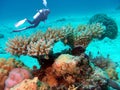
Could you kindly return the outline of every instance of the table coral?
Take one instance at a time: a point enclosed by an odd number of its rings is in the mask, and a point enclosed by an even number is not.
[[[80,45],[86,48],[87,46],[93,38],[97,38],[101,36],[104,32],[103,32],[105,28],[104,27],[102,24],[98,23],[94,24],[88,25],[81,25],[75,28],[69,25],[61,28],[48,28],[46,32],[44,33],[41,31],[37,32],[29,37],[28,38],[20,36],[21,37],[16,37],[12,39],[9,39],[6,45],[8,45],[7,46],[6,50],[11,53],[11,54],[20,56],[21,55],[28,55],[34,57],[36,57],[40,62],[39,61],[40,65],[42,61],[39,60],[42,58],[48,59],[49,57],[49,55],[53,55],[53,51],[52,50],[55,43],[60,40],[64,43],[70,45],[71,48],[73,48]]]

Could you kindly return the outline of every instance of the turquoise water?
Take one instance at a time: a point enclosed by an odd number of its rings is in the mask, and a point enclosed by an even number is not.
[[[88,54],[91,51],[94,57],[98,55],[98,53],[99,51],[101,56],[107,57],[107,55],[109,55],[111,60],[119,65],[116,68],[116,72],[118,73],[119,81],[120,79],[120,54],[119,56],[120,50],[120,41],[119,43],[120,37],[120,8],[118,10],[118,8],[120,5],[120,0],[47,0],[47,7],[44,6],[42,0],[0,0],[0,34],[1,34],[5,37],[1,38],[0,39],[0,57],[6,57],[4,58],[14,57],[17,59],[19,59],[24,62],[24,64],[30,67],[31,69],[35,64],[38,68],[40,67],[38,64],[37,59],[27,56],[21,56],[16,58],[16,57],[10,54],[5,51],[6,45],[7,40],[8,42],[8,38],[12,38],[15,36],[25,35],[28,36],[32,34],[36,31],[38,30],[42,30],[44,31],[49,27],[60,27],[69,24],[75,26],[79,24],[88,24],[88,22],[91,17],[92,16],[98,13],[104,13],[108,15],[110,17],[114,19],[117,24],[118,28],[118,34],[117,38],[113,39],[106,38],[102,40],[92,40],[91,42],[86,49],[86,52],[84,53]],[[45,23],[43,22],[42,22],[35,28],[21,32],[15,33],[11,33],[12,30],[16,29],[14,25],[15,25],[15,23],[22,19],[27,18],[31,20],[33,20],[34,13],[35,15],[37,11],[38,10],[43,8],[48,8],[50,9],[50,13],[48,16],[48,18]],[[58,52],[63,50],[67,47],[68,49],[68,46],[65,46],[63,43],[59,42],[57,43],[56,43],[54,48],[54,52]],[[29,25],[25,23],[23,26]],[[62,20],[64,21],[59,21]],[[60,22],[55,22],[58,21]]]
[[[85,0],[71,0],[67,1],[63,0],[47,0],[47,9],[48,7],[49,8],[51,12],[47,21],[45,22],[49,22],[51,25],[53,21],[58,19],[63,18],[66,16],[71,18],[68,20],[72,20],[78,22],[80,21],[79,18],[86,16],[84,19],[87,19],[87,17],[93,15],[97,13],[111,12],[115,10],[119,5],[120,1],[118,0],[91,0],[93,1]],[[31,20],[34,18],[32,18],[37,11],[38,10],[44,8],[46,8],[42,3],[42,0],[35,0],[37,1],[31,0],[19,0],[15,1],[7,0],[1,0],[0,7],[0,21],[1,26],[4,26],[4,29],[8,29],[10,28],[15,29],[14,24],[18,21],[24,18],[27,18]],[[86,20],[82,20],[81,22],[85,21]],[[8,32],[10,31],[12,30],[8,30]],[[70,21],[69,23],[71,23]]]
[[[38,27],[32,29],[27,31],[16,33],[12,33],[12,36],[10,32],[15,29],[14,24],[20,20],[26,18],[30,18],[28,19],[32,20],[32,18],[37,11],[38,10],[44,8],[46,8],[42,3],[42,0],[1,0],[0,7],[0,21],[1,31],[0,29],[1,34],[4,34],[4,39],[1,39],[1,43],[3,40],[4,42],[9,38],[14,36],[15,35],[26,34],[26,35],[30,34],[39,29],[46,30],[48,27],[53,26],[60,26],[65,25],[69,23],[70,23],[73,25],[83,24],[87,24],[90,17],[97,13],[104,13],[113,18],[119,23],[119,19],[117,18],[119,15],[119,10],[116,10],[117,6],[118,8],[120,4],[120,0],[91,0],[93,1],[87,0],[66,0],[47,0],[47,9],[48,7],[49,8],[51,12],[50,13],[48,16],[48,18],[46,21],[46,23],[40,23]],[[65,18],[66,20],[63,22],[57,23],[54,21]],[[5,47],[5,43],[2,43],[1,46]],[[26,27],[26,24],[25,25]]]
[[[54,16],[69,14],[67,15],[73,14],[71,15],[77,14],[81,15],[84,14],[88,14],[92,12],[99,12],[113,9],[117,7],[119,5],[120,1],[118,0],[91,0],[93,1],[85,0],[73,0],[75,1],[71,0],[67,1],[63,0],[47,0],[48,5],[47,5],[48,7],[51,11],[50,17],[56,17]],[[37,9],[45,8],[44,7],[43,3],[42,5],[42,0],[19,0],[15,1],[7,0],[1,0],[0,7],[0,20],[5,21],[8,19],[18,19],[22,18],[27,17],[31,18],[36,12]]]

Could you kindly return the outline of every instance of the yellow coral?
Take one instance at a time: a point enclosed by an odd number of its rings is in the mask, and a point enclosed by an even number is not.
[[[39,78],[35,77],[32,79],[26,79],[24,80],[20,83],[16,85],[12,88],[9,90],[37,90],[37,85],[38,79]]]

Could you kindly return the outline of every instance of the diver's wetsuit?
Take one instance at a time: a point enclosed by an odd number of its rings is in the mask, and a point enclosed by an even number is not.
[[[21,29],[15,30],[12,31],[14,32],[18,32],[28,29],[37,27],[41,21],[45,21],[46,20],[48,15],[50,12],[50,10],[48,9],[42,9],[38,11],[33,18],[35,19],[32,21],[31,21],[28,19],[26,19],[27,22],[31,24],[31,26],[25,27]]]

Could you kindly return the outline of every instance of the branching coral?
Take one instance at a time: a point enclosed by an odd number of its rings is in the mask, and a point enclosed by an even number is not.
[[[18,55],[18,56],[23,54],[26,55],[26,54],[31,56],[38,57],[36,58],[40,59],[42,55],[42,57],[47,59],[49,55],[53,54],[52,51],[52,49],[54,45],[54,43],[60,40],[64,42],[66,44],[70,45],[72,49],[73,48],[79,45],[80,45],[84,47],[86,47],[93,38],[96,38],[102,35],[105,28],[103,28],[105,27],[101,25],[103,24],[95,23],[97,24],[87,25],[81,25],[76,28],[75,29],[70,26],[71,25],[65,27],[59,28],[48,28],[48,30],[44,33],[41,31],[38,32],[34,34],[27,38],[20,36],[22,37],[16,37],[13,39],[9,39],[9,41],[7,43],[7,48],[6,50],[12,54],[14,55]]]
[[[29,39],[25,37],[21,37],[23,36],[19,37],[15,37],[14,39],[9,39],[9,42],[5,44],[10,48],[5,49],[7,50],[7,51],[14,55],[18,55],[18,56],[22,54],[23,54],[23,55],[27,53],[27,46],[29,42]]]
[[[104,27],[102,24],[96,23],[97,24],[87,25],[81,25],[76,28],[71,27],[73,26],[68,26],[60,28],[48,28],[48,30],[44,33],[40,31],[36,33],[25,39],[22,37],[16,39],[12,39],[8,41],[6,50],[12,54],[17,55],[22,55],[20,54],[28,55],[34,57],[36,57],[41,65],[41,69],[37,70],[35,67],[33,71],[32,72],[33,76],[36,77],[42,82],[46,83],[47,85],[46,87],[52,90],[67,90],[72,88],[74,89],[83,90],[90,89],[94,90],[100,88],[101,90],[103,85],[105,85],[106,88],[107,84],[102,81],[104,80],[99,80],[102,78],[100,78],[96,80],[92,77],[91,76],[94,72],[90,64],[88,56],[84,54],[85,49],[89,43],[93,38],[97,38],[101,36],[104,32],[103,32],[105,28]],[[65,54],[61,55],[62,53],[53,53],[52,49],[53,49],[54,44],[60,40],[64,43],[70,45],[71,49],[69,52],[69,49],[67,55],[66,52],[62,52]],[[71,85],[76,86],[74,87],[70,87]],[[84,49],[81,48],[83,45]]]
[[[105,35],[106,28],[100,23],[96,23],[92,24],[84,25],[80,25],[74,29],[71,25],[60,28],[50,28],[45,32],[39,31],[32,35],[28,37],[22,37],[22,36],[11,39],[7,42],[7,46],[6,50],[11,53],[11,54],[20,56],[21,55],[28,55],[34,57],[36,57],[41,65],[41,68],[37,70],[35,67],[33,71],[32,72],[33,76],[38,78],[41,82],[46,84],[41,84],[38,88],[36,81],[32,83],[28,83],[28,80],[23,81],[23,84],[19,83],[22,84],[19,86],[17,85],[13,88],[11,90],[21,89],[24,90],[28,90],[29,88],[34,90],[38,89],[39,90],[106,90],[108,84],[112,85],[113,81],[111,84],[108,79],[107,80],[105,75],[104,75],[99,72],[95,72],[99,70],[94,70],[90,63],[89,58],[88,56],[84,54],[85,49],[90,42],[93,38],[101,38],[101,36]],[[2,88],[3,90],[4,86],[4,82],[8,76],[8,72],[15,67],[23,67],[17,63],[13,61],[14,62],[12,64],[2,63],[0,61],[0,82],[0,89]],[[52,49],[53,49],[55,43],[60,40],[65,44],[68,44],[71,48],[69,52],[69,50],[64,52],[57,53],[53,53]],[[110,65],[106,61],[103,65],[102,62],[103,61],[99,62],[101,67],[104,67]],[[18,75],[20,80],[23,80],[23,77],[17,73],[16,75]],[[111,73],[107,73],[113,77],[110,78],[114,78]],[[113,87],[117,88],[115,84],[114,83]],[[109,71],[114,72],[111,68]],[[10,64],[12,67],[11,69],[9,66]],[[36,88],[33,88],[31,87],[35,87]],[[95,58],[98,59],[100,58]]]
[[[74,38],[75,36],[74,41],[74,46],[79,45],[81,45],[85,47],[88,45],[93,38],[100,38],[102,34],[104,34],[105,27],[100,23],[94,23],[96,24],[92,24],[88,25],[90,24],[86,25],[79,25],[75,31],[74,34]]]

